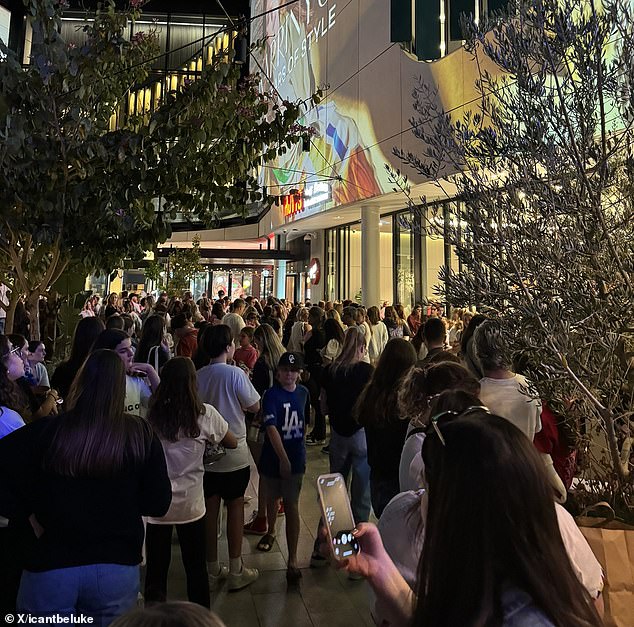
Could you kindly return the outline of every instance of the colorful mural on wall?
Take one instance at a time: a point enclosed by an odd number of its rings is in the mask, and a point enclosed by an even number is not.
[[[251,41],[266,38],[265,48],[259,56],[260,70],[266,88],[270,88],[269,79],[285,100],[306,99],[319,88],[329,84],[328,95],[322,102],[308,111],[302,123],[315,129],[310,152],[303,152],[300,144],[263,169],[263,182],[272,194],[283,193],[290,187],[319,182],[329,184],[331,204],[342,205],[392,191],[384,169],[386,158],[378,144],[371,111],[359,98],[358,50],[355,62],[354,47],[358,47],[358,34],[351,30],[358,28],[358,17],[356,3],[334,2],[330,0],[301,0],[291,6],[279,8],[252,23]],[[255,0],[251,14],[256,15],[280,7],[282,0]],[[339,13],[340,5],[349,15]]]

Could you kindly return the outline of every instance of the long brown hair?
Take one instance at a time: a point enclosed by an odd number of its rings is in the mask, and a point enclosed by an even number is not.
[[[380,357],[370,380],[359,398],[353,411],[359,423],[364,426],[373,426],[382,427],[391,422],[398,421],[398,411],[397,396],[401,379],[416,362],[417,357],[416,352],[409,341],[399,338],[395,338],[388,341],[385,348]]]
[[[429,431],[422,448],[429,497],[424,546],[419,567],[417,605],[413,626],[503,625],[502,595],[509,586],[525,593],[539,610],[557,627],[598,627],[602,623],[587,592],[574,573],[561,536],[552,495],[543,464],[532,442],[509,421],[479,409],[457,417],[440,417],[437,423],[443,442],[433,429]],[[456,587],[456,572],[460,573],[460,587]]]
[[[151,429],[145,420],[123,413],[126,388],[125,366],[113,350],[99,349],[89,356],[75,378],[66,401],[67,413],[60,416],[55,426],[56,431],[43,463],[44,468],[61,476],[91,478],[115,476],[128,464],[139,464],[145,457],[150,445]]]
[[[365,334],[363,328],[359,326],[352,326],[347,329],[345,333],[344,340],[340,354],[332,363],[329,367],[330,371],[333,375],[340,369],[347,370],[360,361],[358,355],[360,347],[365,346]]]
[[[175,442],[182,438],[197,438],[200,434],[198,419],[205,409],[198,393],[196,373],[192,360],[186,357],[175,357],[167,361],[161,372],[161,382],[151,399],[147,419],[161,438],[170,442]]]

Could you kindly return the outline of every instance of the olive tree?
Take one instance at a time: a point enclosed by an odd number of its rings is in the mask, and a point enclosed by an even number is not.
[[[634,476],[630,451],[632,439],[634,332],[634,162],[632,125],[634,121],[634,37],[630,2],[626,0],[518,0],[508,15],[498,15],[479,22],[464,20],[467,49],[478,72],[475,101],[463,111],[443,111],[433,87],[420,83],[416,89],[413,131],[422,144],[419,153],[394,151],[401,160],[441,187],[449,179],[458,187],[456,210],[448,219],[425,209],[398,171],[391,172],[399,187],[409,194],[413,210],[424,218],[426,231],[445,236],[461,262],[459,271],[443,268],[444,295],[452,305],[476,305],[505,321],[510,346],[528,360],[528,371],[541,398],[563,419],[572,424],[584,455],[583,481],[575,493],[585,501],[607,500],[624,515],[632,517]]]

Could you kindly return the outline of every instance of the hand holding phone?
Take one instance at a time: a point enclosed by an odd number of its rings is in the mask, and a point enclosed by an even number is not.
[[[359,553],[360,548],[358,540],[353,535],[355,524],[348,495],[345,481],[342,475],[337,473],[318,476],[317,486],[322,512],[323,520],[326,526],[329,547],[335,559],[341,561]]]

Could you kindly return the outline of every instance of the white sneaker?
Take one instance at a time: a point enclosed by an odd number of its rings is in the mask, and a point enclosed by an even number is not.
[[[228,567],[224,565],[221,565],[220,570],[217,575],[210,574],[208,575],[209,585],[210,590],[214,590],[218,588],[227,577],[229,573]]]
[[[243,566],[241,572],[237,574],[231,573],[228,574],[228,589],[231,591],[236,591],[245,588],[257,580],[259,576],[259,571],[254,568],[248,568]]]

